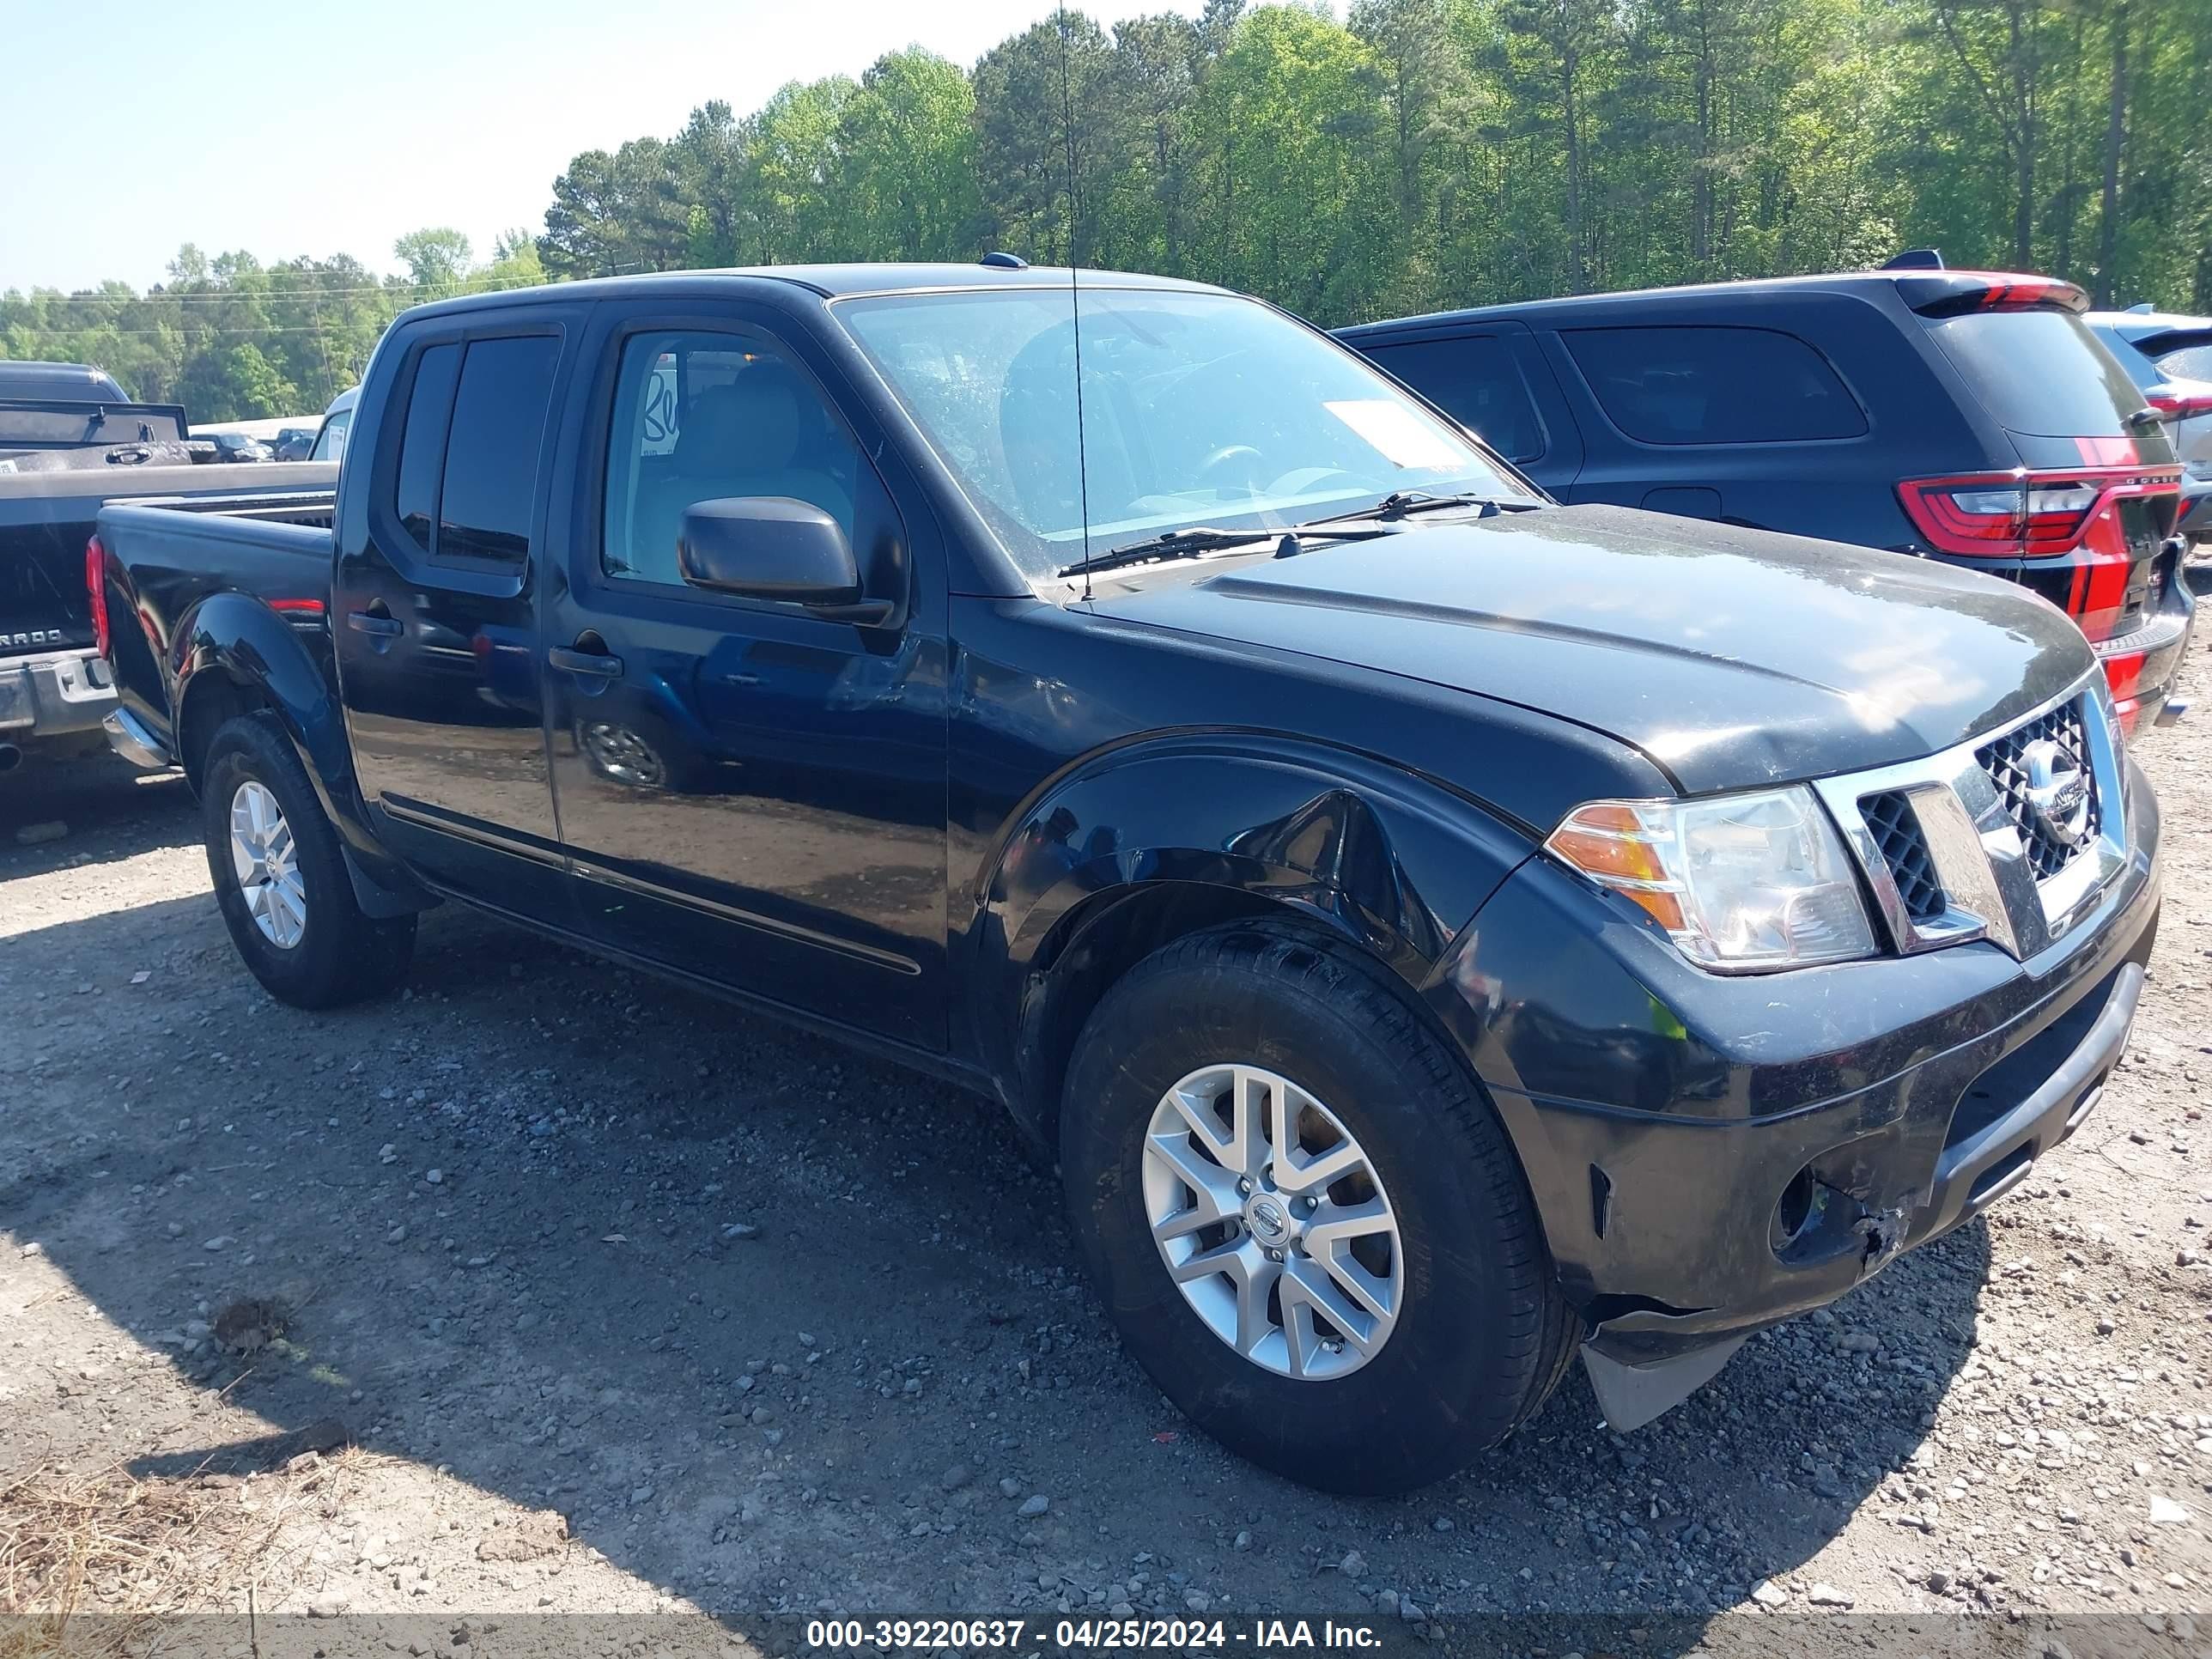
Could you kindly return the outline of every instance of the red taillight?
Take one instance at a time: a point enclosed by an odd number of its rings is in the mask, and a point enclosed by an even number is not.
[[[2064,477],[2045,482],[2031,472],[1905,482],[1899,486],[1900,496],[1915,525],[1937,550],[1957,556],[1996,557],[2064,551],[2076,544],[2081,527],[2098,502],[2100,492],[2092,483]]]
[[[2147,662],[2147,653],[2135,652],[2105,657],[2100,662],[2112,696],[2115,715],[2124,737],[2132,737],[2139,723],[2142,702],[2142,674]]]
[[[2146,394],[2146,404],[2164,419],[2170,421],[2185,419],[2212,413],[2212,384],[2189,382],[2169,382],[2154,388]]]
[[[2012,311],[2057,307],[2079,313],[2087,308],[2087,293],[2072,283],[2039,275],[2004,272],[1949,270],[1899,278],[1898,289],[1907,304],[1919,314],[1940,317],[1973,312]]]
[[[112,643],[105,583],[104,549],[95,535],[88,541],[85,560],[85,577],[96,650],[103,657],[110,657]]]
[[[2118,496],[2176,493],[2179,469],[2121,466],[2013,471],[1901,482],[1898,487],[1900,500],[1916,528],[1936,551],[1972,557],[2046,556],[2074,550],[2100,510]]]
[[[277,612],[320,616],[326,607],[323,599],[311,598],[279,598],[268,600],[269,608]]]
[[[1984,311],[2025,309],[2050,305],[2069,306],[2079,291],[2072,284],[2051,277],[2008,277],[1993,282],[1972,301],[1972,309]]]

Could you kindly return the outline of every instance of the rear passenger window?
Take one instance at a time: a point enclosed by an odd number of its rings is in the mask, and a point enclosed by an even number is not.
[[[424,551],[433,556],[518,566],[528,557],[538,466],[561,344],[556,336],[526,336],[435,345],[422,353],[410,398],[399,461],[397,506],[401,525]]]
[[[1562,337],[1607,417],[1628,437],[1649,444],[1718,444],[1833,440],[1861,436],[1869,430],[1863,410],[1825,359],[1802,339],[1779,331],[1727,325],[1563,330]]]
[[[437,493],[446,434],[462,350],[458,344],[441,344],[426,349],[419,357],[408,404],[399,460],[397,508],[401,525],[426,554],[431,550],[432,529],[437,520]]]
[[[1376,346],[1366,352],[1379,366],[1418,390],[1509,459],[1524,463],[1540,459],[1545,447],[1542,425],[1524,378],[1506,342],[1494,335],[1472,335],[1461,337]]]
[[[437,555],[519,563],[527,557],[538,466],[560,342],[551,336],[475,340],[469,344],[454,404],[441,507]]]

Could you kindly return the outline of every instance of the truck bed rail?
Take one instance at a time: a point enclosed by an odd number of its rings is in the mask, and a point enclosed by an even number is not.
[[[333,527],[335,489],[303,489],[295,491],[229,495],[199,495],[178,497],[121,498],[110,502],[110,506],[155,508],[169,512],[222,515],[227,518],[308,527],[327,532]]]

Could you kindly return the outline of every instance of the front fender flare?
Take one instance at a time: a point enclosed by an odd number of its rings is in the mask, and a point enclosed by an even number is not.
[[[1159,884],[1197,884],[1300,912],[1383,962],[1416,993],[1430,981],[1458,930],[1533,849],[1521,831],[1454,789],[1363,754],[1295,738],[1237,732],[1177,734],[1121,744],[1065,769],[1024,802],[992,845],[974,886],[969,982],[983,993],[968,999],[976,1054],[1001,1079],[1020,1076],[1020,1020],[1025,990],[1086,924],[1118,898]]]

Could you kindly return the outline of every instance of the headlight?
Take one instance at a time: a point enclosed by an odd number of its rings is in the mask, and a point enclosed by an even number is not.
[[[1545,842],[1546,851],[1595,883],[1628,898],[1647,911],[1692,963],[1717,972],[1757,972],[1848,960],[1873,954],[1876,944],[1850,859],[1833,826],[1808,790],[1795,787],[1701,799],[1594,802],[1571,812]]]

